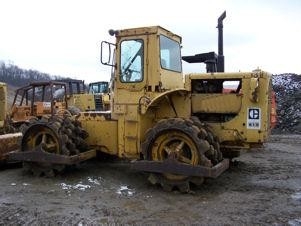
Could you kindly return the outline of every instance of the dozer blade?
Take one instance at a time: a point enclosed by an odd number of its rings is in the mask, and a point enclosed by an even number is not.
[[[131,162],[132,168],[132,169],[140,171],[158,173],[168,173],[188,176],[203,177],[215,178],[217,177],[227,169],[229,168],[229,159],[225,159],[213,167],[198,166],[194,166],[187,164],[178,162],[178,161],[171,159],[166,159],[168,160],[160,161],[155,161],[139,160],[135,161],[135,160]]]
[[[42,147],[42,145],[40,145],[31,151],[17,152],[10,152],[9,155],[9,160],[28,162],[43,163],[55,164],[70,165],[76,164],[83,161],[93,158],[96,156],[96,150],[93,149],[82,153],[70,156],[56,154],[54,153],[45,152]]]
[[[22,133],[10,133],[12,134],[8,134],[0,135],[0,160],[4,160],[7,159],[8,155],[8,153],[15,150],[19,148],[19,140],[21,136],[22,138]]]

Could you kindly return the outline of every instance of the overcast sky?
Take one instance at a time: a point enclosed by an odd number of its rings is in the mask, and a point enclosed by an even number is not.
[[[160,25],[182,37],[182,55],[193,55],[199,53],[213,51],[217,52],[217,19],[223,11],[227,10],[227,16],[224,22],[224,43],[225,71],[250,71],[259,67],[274,74],[290,72],[301,74],[301,64],[300,60],[301,48],[301,0],[231,0],[227,1],[217,0],[206,1],[202,0],[153,0],[149,1],[137,0],[116,0],[112,1],[88,0],[0,0],[1,6],[0,60],[12,63],[26,69],[33,69],[54,75],[69,76],[84,80],[88,82],[109,79],[109,71],[107,66],[101,65],[99,60],[100,50],[100,44],[101,40],[115,41],[108,34],[109,29],[119,29],[146,26]],[[199,72],[204,71],[204,66],[197,65],[191,66],[184,64],[184,72]]]

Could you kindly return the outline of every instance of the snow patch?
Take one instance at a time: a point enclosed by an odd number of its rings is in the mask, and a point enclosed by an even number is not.
[[[88,189],[92,187],[89,185],[85,185],[80,183],[75,185],[70,185],[63,183],[61,183],[60,186],[61,186],[63,190],[75,190],[86,191],[84,190]]]
[[[125,196],[133,196],[135,192],[133,189],[127,188],[129,187],[125,185],[121,185],[119,189],[117,190],[117,194]]]
[[[94,179],[90,177],[88,177],[88,181],[93,184],[97,185],[101,185],[102,179],[101,177],[96,178]]]
[[[84,191],[91,188],[94,185],[101,185],[102,179],[101,177],[96,178],[92,177],[89,177],[83,181],[85,181],[84,183],[81,179],[77,184],[72,184],[60,183],[60,185],[63,190],[67,190],[69,193],[72,190],[77,190]]]

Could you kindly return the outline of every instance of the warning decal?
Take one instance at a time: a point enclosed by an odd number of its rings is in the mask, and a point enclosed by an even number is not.
[[[261,121],[261,112],[260,108],[248,108],[247,124],[247,128],[250,129],[260,129],[261,125],[260,123]]]

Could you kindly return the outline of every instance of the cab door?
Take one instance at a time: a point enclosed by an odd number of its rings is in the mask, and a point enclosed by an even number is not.
[[[140,145],[139,129],[138,107],[139,99],[145,91],[146,77],[146,42],[145,37],[136,37],[131,39],[128,37],[120,41],[118,46],[119,50],[117,53],[117,64],[115,82],[115,91],[113,103],[114,107],[113,112],[117,119],[118,117],[119,155],[128,158],[138,158]]]

